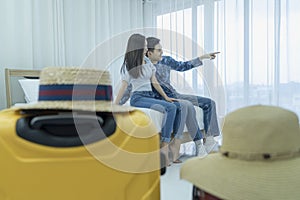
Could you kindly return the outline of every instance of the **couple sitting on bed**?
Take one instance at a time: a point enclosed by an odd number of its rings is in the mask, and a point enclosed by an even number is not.
[[[217,53],[206,54],[187,62],[179,62],[168,56],[162,56],[163,52],[159,39],[152,37],[146,38],[140,34],[133,34],[129,38],[123,64],[121,69],[122,83],[120,90],[115,100],[116,104],[124,104],[128,99],[131,93],[130,102],[131,106],[149,108],[164,113],[163,122],[161,133],[161,140],[162,152],[166,155],[167,166],[171,162],[169,158],[169,148],[173,155],[172,161],[175,163],[182,162],[178,159],[179,155],[180,138],[181,139],[185,124],[196,145],[197,156],[202,157],[206,156],[212,149],[217,142],[212,137],[220,135],[219,130],[216,113],[215,102],[211,99],[198,96],[180,94],[170,85],[170,70],[185,71],[201,65],[203,59],[214,59]],[[203,109],[204,117],[204,124],[205,138],[200,129],[196,120],[194,105],[198,106]],[[173,132],[174,138],[171,144],[171,136]]]

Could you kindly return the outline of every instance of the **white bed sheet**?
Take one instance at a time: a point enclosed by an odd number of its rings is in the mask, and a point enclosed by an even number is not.
[[[137,109],[142,111],[151,118],[152,121],[157,129],[157,130],[159,133],[162,127],[163,115],[163,114],[157,111],[151,109],[143,108],[137,108]],[[201,130],[204,129],[203,116],[203,110],[201,108],[194,106],[194,107],[196,111],[196,116],[198,124],[198,125]],[[185,125],[184,132],[187,132],[187,129]]]

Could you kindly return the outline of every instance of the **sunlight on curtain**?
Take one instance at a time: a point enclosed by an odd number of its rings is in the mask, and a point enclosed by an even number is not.
[[[297,0],[251,0],[247,1],[241,0],[222,0],[214,1],[204,0],[200,1],[186,0],[178,0],[176,1],[155,1],[158,12],[154,13],[156,20],[156,26],[160,29],[168,29],[174,31],[172,35],[163,35],[158,31],[157,35],[161,37],[165,53],[173,56],[178,59],[188,60],[202,53],[194,50],[186,40],[194,41],[205,50],[205,44],[213,44],[213,49],[221,52],[215,61],[218,75],[216,80],[217,84],[223,84],[226,90],[226,113],[247,105],[259,104],[278,105],[294,111],[300,116],[300,58],[298,54],[300,50],[300,30],[296,27],[300,19],[300,5]],[[205,81],[210,79],[210,74],[204,73],[205,66],[196,70],[187,72],[182,74],[175,72],[172,80],[179,90],[186,92],[196,91],[205,96]],[[192,90],[186,90],[187,84]],[[209,18],[211,13],[207,12],[213,12],[213,17]],[[213,28],[208,30],[213,23]],[[213,1],[213,8],[210,7]]]
[[[237,1],[220,1],[215,3],[215,21],[218,31],[215,35],[218,47],[224,53],[219,57],[218,62],[219,71],[224,78],[227,95],[227,112],[246,105],[259,104],[263,104],[278,105],[294,111],[300,116],[300,84],[299,71],[300,58],[296,54],[299,49],[300,40],[297,36],[300,32],[296,25],[300,18],[300,7],[295,0],[267,1],[253,0],[246,4],[248,1],[235,0]],[[246,34],[245,30],[250,30]]]
[[[226,105],[227,112],[236,108],[244,106],[244,89],[243,85],[244,79],[244,19],[243,7],[244,7],[243,1],[234,1],[221,1],[215,2],[215,27],[216,31],[214,41],[215,39],[215,48],[221,52],[216,61],[217,61],[218,71],[223,80],[224,85],[226,90]]]
[[[281,47],[280,48],[281,52],[280,57],[280,85],[278,93],[279,97],[279,104],[285,107],[295,111],[300,115],[300,59],[299,55],[300,49],[300,40],[299,36],[300,34],[300,30],[297,25],[300,20],[300,6],[298,0],[287,0],[283,1],[281,10],[282,14],[282,23],[281,34],[282,38],[280,42]]]

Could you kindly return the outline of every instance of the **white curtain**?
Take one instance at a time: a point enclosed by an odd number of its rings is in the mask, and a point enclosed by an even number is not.
[[[80,65],[91,50],[98,44],[114,35],[124,31],[143,27],[142,0],[42,0],[0,0],[0,26],[1,24],[0,39],[1,42],[0,51],[1,66],[36,68],[40,68],[51,65]]]
[[[40,69],[46,66],[78,66],[82,64],[90,53],[98,45],[112,37],[123,32],[143,27],[143,0],[0,0],[0,60],[1,80],[4,80],[4,68],[35,69]],[[0,92],[4,90],[4,82],[0,82]],[[0,108],[5,108],[5,101],[0,101]],[[0,97],[5,100],[3,91],[2,92]],[[126,50],[124,46],[120,46],[119,48]]]
[[[300,57],[295,53],[300,51],[300,40],[298,36],[300,32],[297,28],[297,23],[300,19],[300,7],[297,0],[266,0],[262,1],[258,0],[245,1],[237,0],[224,0],[215,3],[215,22],[217,29],[215,36],[215,47],[223,52],[218,60],[218,66],[224,80],[227,94],[227,110],[229,111],[246,105],[261,104],[278,105],[294,111],[300,116],[300,72],[299,68],[300,62]]]
[[[243,106],[257,104],[278,105],[294,111],[300,116],[300,58],[297,54],[300,50],[299,30],[296,23],[300,21],[300,6],[297,0],[194,0],[157,1],[152,1],[152,8],[153,12],[152,25],[158,28],[157,36],[161,38],[166,53],[170,54],[176,58],[184,60],[200,55],[204,52],[218,51],[222,52],[214,62],[204,62],[204,67],[173,76],[173,82],[183,91],[188,91],[183,83],[192,88],[193,93],[211,97],[217,101],[219,114],[222,115]],[[160,29],[175,31],[170,34]]]

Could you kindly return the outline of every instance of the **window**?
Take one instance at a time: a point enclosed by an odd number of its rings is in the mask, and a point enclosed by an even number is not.
[[[299,36],[300,31],[297,27],[297,23],[300,19],[300,6],[296,0],[246,0],[220,0],[216,1],[206,0],[179,0],[175,1],[153,1],[155,24],[157,28],[157,35],[161,40],[166,53],[180,60],[188,60],[202,54],[203,52],[222,51],[214,62],[216,71],[211,67],[205,67],[212,63],[204,63],[204,66],[184,73],[173,73],[172,82],[177,86],[179,91],[212,97],[219,105],[218,109],[226,113],[247,105],[259,104],[278,105],[294,111],[300,114],[300,103],[299,99],[300,93],[300,58],[297,54],[300,50],[300,40]],[[223,99],[218,95],[223,85],[226,94]]]

